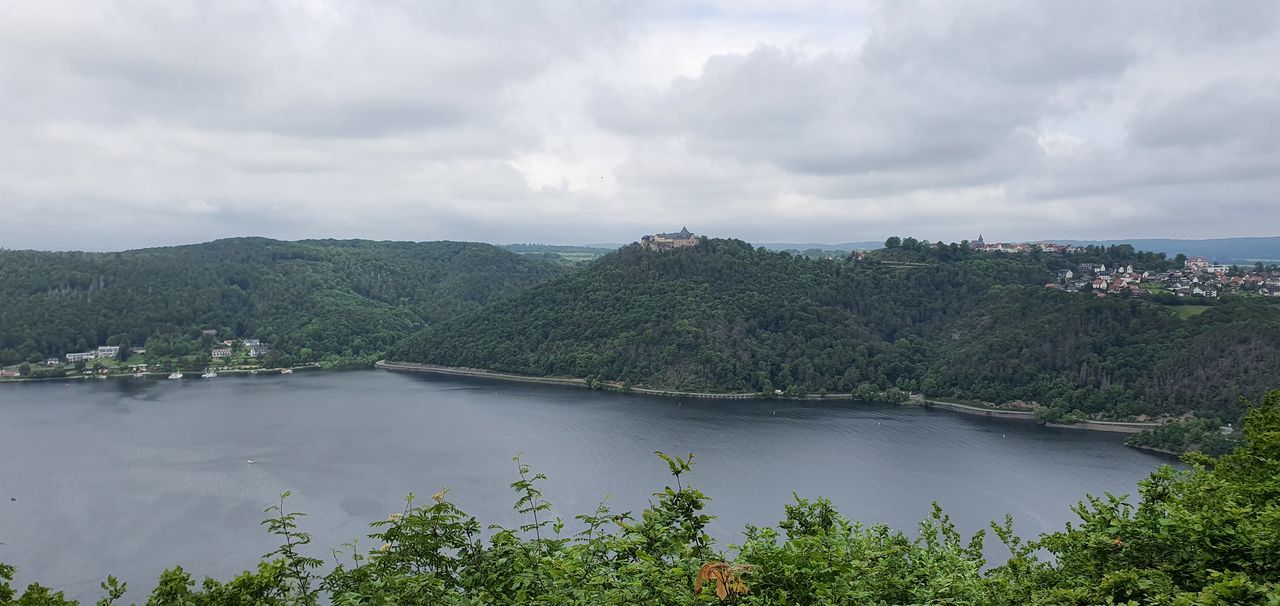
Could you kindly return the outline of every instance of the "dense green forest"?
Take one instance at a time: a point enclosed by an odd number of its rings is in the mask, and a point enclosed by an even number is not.
[[[1148,300],[1058,292],[1042,287],[1055,270],[1083,262],[1136,263],[1159,269],[1178,263],[1159,254],[1138,252],[1129,247],[1091,248],[1078,255],[973,253],[963,244],[945,245],[891,237],[888,247],[859,259],[811,259],[754,248],[740,241],[712,239],[692,248],[656,254],[633,244],[585,268],[428,328],[392,349],[393,359],[539,375],[571,376],[682,390],[784,392],[792,395],[895,388],[936,397],[1003,402],[1023,399],[1045,404],[1047,417],[1131,418],[1137,416],[1177,416],[1188,412],[1225,422],[1237,421],[1243,410],[1239,398],[1257,398],[1280,372],[1280,307],[1256,299],[1224,297],[1204,314],[1181,318],[1166,305]]]
[[[871,604],[1001,606],[1077,606],[1111,604],[1186,606],[1276,606],[1280,600],[1280,391],[1275,391],[1247,414],[1244,443],[1234,452],[1217,459],[1198,454],[1186,457],[1191,469],[1179,472],[1166,465],[1141,483],[1136,504],[1120,495],[1089,496],[1074,508],[1079,521],[1030,541],[1017,536],[1012,519],[990,525],[990,534],[1008,549],[1006,562],[992,567],[984,557],[987,532],[964,538],[937,505],[914,536],[882,525],[864,526],[840,515],[829,501],[797,498],[777,524],[746,527],[738,546],[718,546],[707,533],[710,499],[687,482],[693,459],[662,455],[674,477],[638,515],[611,511],[605,504],[566,522],[542,494],[543,477],[517,458],[512,500],[526,523],[518,528],[487,527],[457,508],[443,490],[426,499],[407,498],[403,510],[371,525],[373,549],[365,551],[352,544],[333,551],[333,565],[310,543],[304,517],[289,510],[286,498],[267,510],[266,529],[280,538],[280,547],[234,579],[197,581],[179,566],[163,573],[146,603],[152,606],[437,604],[441,605],[662,606],[713,604],[800,606]],[[0,606],[70,606],[63,595],[35,583],[20,594],[10,586],[14,568],[0,564]],[[122,598],[126,585],[108,577],[99,606],[109,606]]]
[[[287,242],[258,238],[238,238],[202,244],[111,253],[0,251],[0,365],[35,361],[105,345],[184,348],[209,346],[189,336],[207,328],[219,330],[218,338],[257,337],[268,343],[273,351],[305,359],[327,355],[355,357],[376,355],[416,329],[470,310],[564,272],[555,264],[514,254],[486,244],[450,242],[419,243],[327,240]]]
[[[1280,371],[1280,307],[1253,296],[1197,300],[1199,314],[1176,314],[1176,297],[1094,297],[1042,288],[1053,272],[1086,262],[1164,270],[1182,261],[1124,246],[1093,247],[1072,255],[976,253],[964,243],[946,244],[894,237],[880,250],[830,260],[757,249],[741,241],[712,239],[690,249],[655,254],[632,244],[575,270],[531,255],[519,255],[488,245],[456,242],[280,241],[252,238],[115,253],[0,251],[0,365],[15,365],[104,345],[145,346],[153,362],[172,360],[175,368],[207,366],[210,347],[225,338],[255,337],[270,345],[269,364],[321,361],[368,363],[378,357],[530,374],[568,376],[679,390],[868,394],[920,392],[932,397],[1000,403],[1019,400],[1040,403],[1044,420],[1194,416],[1208,423],[1235,423],[1244,411],[1239,398],[1257,398]],[[1198,442],[1199,432],[1170,430],[1163,446]],[[34,377],[63,371],[23,366]]]

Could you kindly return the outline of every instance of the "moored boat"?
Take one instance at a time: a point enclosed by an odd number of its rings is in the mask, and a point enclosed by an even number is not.
[[[168,377],[168,379],[175,380],[182,379],[184,375],[180,372],[172,372]]]

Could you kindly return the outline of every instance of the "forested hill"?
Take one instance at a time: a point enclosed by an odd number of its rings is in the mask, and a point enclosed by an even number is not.
[[[148,341],[214,327],[224,336],[261,338],[277,353],[350,356],[373,355],[426,324],[457,315],[555,276],[566,270],[544,261],[523,257],[486,244],[451,242],[422,243],[324,240],[287,242],[258,238],[239,238],[194,245],[108,253],[0,251],[0,365],[55,356],[103,345],[141,346]]]
[[[392,350],[394,359],[540,375],[564,375],[683,390],[837,393],[895,388],[946,397],[1039,401],[1061,414],[1075,410],[1112,418],[1187,412],[1230,420],[1242,413],[1239,396],[1258,397],[1280,372],[1280,306],[1246,300],[1223,300],[1207,313],[1188,318],[1154,302],[1045,290],[1044,283],[1052,271],[1086,259],[1053,255],[985,255],[958,246],[876,251],[863,260],[814,260],[755,248],[740,241],[712,239],[692,248],[655,254],[633,244],[576,272],[423,330]],[[1120,251],[1153,263],[1165,263],[1162,256],[1137,253]]]

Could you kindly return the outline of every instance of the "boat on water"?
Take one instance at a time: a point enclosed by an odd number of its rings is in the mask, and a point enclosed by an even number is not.
[[[184,375],[180,372],[172,372],[167,378],[173,380],[182,379]]]
[[[145,378],[145,373],[139,372],[133,374],[134,378]]]
[[[291,374],[293,373],[293,369],[289,368],[282,368],[280,371],[281,374]]]
[[[206,370],[201,376],[201,378],[207,379],[215,378],[219,375],[214,371],[210,370]]]
[[[252,465],[256,463],[257,462],[253,459],[249,459],[245,462],[248,464]]]

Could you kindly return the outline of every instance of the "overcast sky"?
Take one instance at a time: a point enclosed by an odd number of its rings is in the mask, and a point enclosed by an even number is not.
[[[255,0],[170,0],[93,2],[41,0],[7,3],[0,24],[0,247],[111,250],[243,235],[548,243],[628,242],[646,233],[679,229],[762,242],[846,242],[910,234],[932,240],[1157,237],[1280,235],[1280,2],[1179,0],[930,2],[551,2]]]

